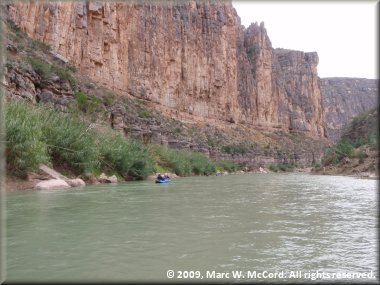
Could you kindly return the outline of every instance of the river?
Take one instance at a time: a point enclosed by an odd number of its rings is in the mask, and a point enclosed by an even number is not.
[[[98,185],[58,190],[6,192],[7,281],[63,281],[67,282],[84,281],[110,281],[213,282],[281,281],[302,282],[313,281],[378,281],[377,253],[378,211],[377,180],[337,176],[321,176],[304,173],[256,174],[178,178],[167,184],[155,184],[152,180]]]

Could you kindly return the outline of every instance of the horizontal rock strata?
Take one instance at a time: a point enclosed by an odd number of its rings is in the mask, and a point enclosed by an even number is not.
[[[97,2],[34,2],[24,1],[6,5],[6,15],[31,37],[51,45],[55,53],[75,64],[81,72],[95,81],[119,94],[143,99],[152,107],[179,120],[195,122],[201,121],[221,125],[240,123],[262,130],[281,130],[285,132],[302,132],[313,137],[325,137],[325,121],[317,72],[318,57],[316,53],[305,53],[296,51],[274,50],[263,24],[253,24],[247,29],[240,24],[240,19],[231,4],[227,2]],[[50,95],[41,92],[41,100]]]

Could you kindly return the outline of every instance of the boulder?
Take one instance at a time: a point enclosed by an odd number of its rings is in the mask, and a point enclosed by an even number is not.
[[[98,181],[101,183],[106,183],[107,181],[107,176],[103,173],[98,177]]]
[[[86,186],[85,182],[81,179],[78,178],[78,179],[67,180],[67,183],[72,187],[81,187]]]
[[[67,184],[64,180],[58,179],[50,179],[50,180],[39,182],[34,188],[34,189],[39,190],[44,190],[57,189],[70,188],[71,186]]]
[[[111,183],[117,183],[118,181],[117,182],[117,178],[114,174],[113,176],[107,178],[106,182]]]

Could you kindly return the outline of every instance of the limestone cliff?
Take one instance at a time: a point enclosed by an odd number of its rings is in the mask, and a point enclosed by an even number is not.
[[[366,111],[378,105],[379,91],[379,81],[375,79],[349,78],[320,78],[323,103],[323,108],[326,115],[326,133],[328,139],[335,142],[339,140],[341,131],[346,128],[352,117],[358,114]]]
[[[318,57],[316,53],[305,53],[296,51],[274,50],[263,24],[253,24],[246,29],[240,23],[240,19],[231,4],[227,2],[108,2],[80,2],[16,2],[7,5],[6,14],[31,37],[51,45],[53,50],[74,63],[80,71],[100,84],[121,95],[136,97],[147,101],[149,105],[165,114],[183,121],[203,121],[219,125],[242,123],[261,130],[281,130],[287,132],[301,132],[314,137],[325,137],[325,121],[317,72]]]

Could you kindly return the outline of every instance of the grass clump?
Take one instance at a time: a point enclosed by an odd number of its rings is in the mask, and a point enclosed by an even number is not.
[[[73,88],[77,82],[66,67],[62,67],[55,65],[50,65],[44,61],[40,59],[36,59],[32,57],[27,57],[23,60],[28,63],[29,63],[36,73],[40,75],[42,78],[50,80],[53,75],[57,75],[60,79],[63,82],[68,81]]]
[[[74,92],[74,97],[77,102],[78,106],[81,110],[85,111],[86,107],[88,103],[88,99],[85,95],[84,93],[80,92]]]
[[[6,103],[5,125],[6,129],[6,155],[9,168],[23,174],[37,170],[40,164],[46,164],[66,162],[70,165],[79,173],[89,177],[96,169],[116,171],[126,179],[140,179],[146,177],[151,173],[155,172],[156,161],[148,148],[139,142],[127,140],[121,133],[109,129],[99,132],[87,123],[76,119],[67,114],[48,108],[43,105],[33,106],[24,101],[20,102],[10,101]]]
[[[151,118],[154,116],[152,116],[146,111],[144,111],[139,115],[143,118],[148,118],[146,119]]]
[[[242,143],[237,145],[232,144],[226,145],[221,147],[221,152],[227,154],[239,154],[243,155],[245,154],[250,150]]]
[[[50,160],[49,152],[43,137],[43,127],[41,123],[43,120],[43,114],[36,112],[31,112],[28,108],[27,104],[12,104],[8,103],[5,110],[6,144],[6,152],[7,168],[20,173],[21,175],[38,170],[39,164],[48,164]]]
[[[377,107],[372,108],[369,110],[365,112],[359,114],[355,116],[351,119],[350,124],[351,127],[355,127],[357,125],[361,124],[368,116],[370,114],[374,113],[377,109],[379,107],[375,106]]]
[[[288,167],[284,164],[278,164],[277,166],[273,164],[271,164],[269,168],[269,170],[274,172],[283,171],[290,172],[294,171],[294,169],[295,165],[292,165]]]
[[[44,61],[39,59],[35,59],[31,57],[27,57],[26,59],[25,57],[25,61],[30,64],[30,65],[34,70],[37,74],[44,78],[49,78],[51,74],[51,70],[50,65],[45,62]]]
[[[278,166],[277,166],[273,164],[271,164],[269,168],[269,170],[274,172],[278,172],[279,170]]]
[[[232,162],[230,161],[220,160],[216,162],[216,164],[217,168],[222,171],[228,171],[230,173],[236,172],[242,170],[239,167]]]
[[[95,142],[100,150],[100,162],[103,167],[111,166],[124,177],[129,177],[137,180],[145,178],[150,174],[157,171],[155,167],[156,163],[152,152],[141,142],[133,140],[127,141],[123,133],[109,129],[97,134]]]
[[[33,40],[29,43],[29,47],[33,50],[39,50],[45,53],[47,53],[51,51],[52,50],[51,46],[41,41],[37,40]]]
[[[209,173],[211,174],[216,172],[216,167],[214,163],[210,161],[207,157],[202,154],[187,150],[183,149],[184,150],[177,151],[167,147],[160,145],[153,144],[151,147],[158,161],[158,165],[161,167],[166,167],[170,169],[170,171],[182,176],[187,176],[193,174],[204,174]]]

